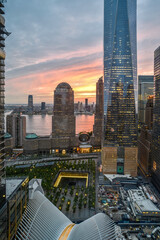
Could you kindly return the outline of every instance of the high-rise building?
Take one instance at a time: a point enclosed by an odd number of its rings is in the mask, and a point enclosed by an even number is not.
[[[9,133],[13,138],[13,146],[16,147],[22,147],[23,145],[23,141],[26,135],[26,117],[19,114],[9,114],[11,115],[7,115],[6,120],[6,127],[7,133]]]
[[[75,135],[75,125],[74,106],[74,92],[71,87],[68,83],[62,82],[64,83],[60,83],[56,88],[54,92],[54,105],[52,123],[52,136],[55,137],[74,137]]]
[[[144,124],[146,119],[145,118],[145,111],[146,105],[148,98],[148,96],[153,95],[154,85],[154,76],[150,75],[141,75],[139,76],[138,77],[138,119],[140,124]]]
[[[88,99],[85,99],[85,108],[89,107],[88,106]]]
[[[104,102],[104,92],[103,77],[101,77],[96,84],[96,104],[95,117],[93,129],[94,134],[95,138],[95,144],[101,146],[102,139],[103,135],[103,127],[104,115],[103,117],[104,111],[103,112]]]
[[[28,109],[29,113],[32,113],[33,111],[33,95],[28,95]]]
[[[85,99],[85,111],[89,111],[89,107],[90,107],[88,104],[88,99]]]
[[[137,35],[136,24],[137,0],[105,0],[104,3],[104,119],[104,146],[102,154],[103,171],[107,173],[116,173],[136,175],[137,173],[136,167],[137,155],[137,120],[138,106],[137,102],[138,98],[137,83],[137,41],[136,37]],[[110,165],[113,161],[113,167],[111,170]],[[111,150],[116,154],[109,154]]]
[[[84,111],[83,104],[81,101],[80,106],[80,112],[83,112]]]
[[[153,128],[152,147],[152,178],[153,182],[159,190],[160,191],[160,148],[160,47],[159,47],[155,50],[154,55],[154,93],[155,91],[154,99],[153,118]]]
[[[147,97],[149,98],[148,99],[146,104],[145,113],[145,123],[150,131],[151,129],[152,131],[153,125],[153,103],[154,97],[155,96],[151,95]]]
[[[41,111],[45,111],[46,109],[46,103],[45,102],[41,102]]]
[[[151,172],[151,164],[152,160],[151,151],[152,133],[146,126],[143,126],[141,129],[140,135],[138,141],[138,159],[139,167],[143,173],[144,175],[148,176]]]
[[[5,183],[4,176],[5,178],[4,161],[4,102],[5,94],[4,96],[5,88],[4,89],[5,82],[5,53],[4,49],[5,45],[5,35],[9,35],[5,28],[5,20],[3,16],[5,14],[4,10],[4,6],[3,2],[5,1],[0,0],[0,208],[2,207],[5,202],[6,194],[5,187]]]

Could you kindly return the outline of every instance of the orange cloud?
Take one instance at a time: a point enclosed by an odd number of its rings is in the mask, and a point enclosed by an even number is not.
[[[96,59],[86,64],[81,63],[78,67],[73,65],[67,68],[54,70],[43,72],[38,73],[34,73],[12,79],[12,81],[8,81],[7,91],[6,95],[10,96],[10,99],[12,99],[12,103],[27,103],[27,98],[29,94],[33,94],[35,103],[40,103],[41,101],[45,101],[48,103],[53,103],[53,93],[57,85],[61,82],[68,82],[74,90],[75,96],[75,101],[84,101],[85,98],[89,98],[90,103],[91,102],[95,101],[96,82],[103,73],[103,64],[101,60]],[[16,94],[18,90],[20,94]],[[7,97],[7,101],[9,104],[9,100]],[[25,99],[25,102],[21,99]],[[12,94],[11,92],[12,89]]]

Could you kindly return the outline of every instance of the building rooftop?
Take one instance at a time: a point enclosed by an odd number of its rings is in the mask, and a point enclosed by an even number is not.
[[[38,138],[37,134],[33,133],[30,133],[26,135],[26,139],[37,139]]]
[[[159,216],[160,215],[160,211],[152,201],[145,196],[145,192],[144,192],[140,189],[131,189],[133,190],[128,190],[129,198],[130,196],[131,203],[133,206],[136,212],[135,213],[135,214],[140,213],[144,215],[155,215]]]
[[[160,213],[160,211],[151,200],[147,199],[146,200],[142,200],[136,201],[137,206],[140,208],[141,212],[156,212]]]
[[[11,179],[6,179],[6,198],[9,198],[12,194],[17,188],[18,186],[22,184],[22,182],[26,179],[24,178],[19,178],[21,179],[17,178],[18,179],[14,178],[9,178]]]
[[[126,179],[124,178],[131,179],[133,178],[128,174],[124,175],[116,174],[105,174],[103,175],[111,181],[111,182],[116,178],[123,178]]]
[[[72,89],[70,85],[68,83],[64,82],[61,83],[57,85],[59,86],[56,87],[56,91],[58,89],[69,89],[67,90]]]
[[[130,196],[131,197],[133,201],[142,201],[146,200],[146,198],[142,190],[138,189],[133,189],[128,191]]]
[[[9,133],[5,133],[4,138],[7,139],[11,138],[12,137]]]

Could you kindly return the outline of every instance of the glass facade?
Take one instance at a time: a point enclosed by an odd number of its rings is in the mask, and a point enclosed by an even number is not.
[[[153,95],[154,87],[154,76],[145,75],[143,76],[138,76],[138,117],[140,125],[145,123],[145,111],[148,98],[151,95]]]
[[[156,49],[154,53],[154,93],[155,97],[154,100],[153,119],[153,129],[152,148],[152,179],[154,183],[160,191],[160,183],[159,185],[160,179],[160,137],[160,47]]]
[[[138,102],[137,79],[137,47],[136,24],[137,0],[105,0],[104,3],[104,119],[105,123],[104,136],[104,146],[136,146],[137,142],[137,124]]]

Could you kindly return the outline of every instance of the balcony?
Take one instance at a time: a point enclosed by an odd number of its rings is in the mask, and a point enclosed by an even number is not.
[[[1,48],[5,47],[5,41],[4,40],[0,40],[0,46]]]
[[[5,59],[6,53],[5,55],[5,51],[0,48],[0,58]]]
[[[5,0],[0,0],[0,7],[3,8],[4,8],[4,3],[3,5],[4,1]]]
[[[5,72],[5,67],[4,66],[0,66],[0,72]]]
[[[5,67],[4,66],[0,66],[0,72],[5,72]]]
[[[5,89],[4,85],[0,85],[0,92],[5,91]]]
[[[3,59],[0,59],[0,66],[5,66],[5,63]],[[1,42],[1,41],[0,40],[0,42]]]
[[[5,14],[4,8],[3,11],[1,7],[0,10],[0,14]]]
[[[0,40],[5,40],[5,38],[4,34],[0,34]]]
[[[5,85],[5,81],[4,78],[2,79],[0,79],[0,85]]]
[[[0,98],[0,105],[4,104],[2,105],[4,105],[5,102],[4,99],[5,98],[4,93],[1,93]],[[1,115],[0,118],[1,120]],[[2,95],[2,96],[1,97],[1,95]]]
[[[5,149],[5,147],[1,147],[3,148],[0,148],[0,154],[2,154]]]
[[[5,137],[4,131],[2,135],[2,132],[0,135],[0,139],[1,141],[4,140],[4,135]]]
[[[0,164],[0,170],[2,171],[4,168],[4,161],[1,161]]]
[[[5,20],[3,16],[1,14],[0,17],[0,25],[4,26],[5,24]]]
[[[4,72],[0,72],[0,80],[1,78],[4,79],[5,77],[5,76]]]
[[[2,137],[1,135],[0,140],[1,140],[0,144],[0,148],[5,145],[4,136]]]
[[[6,30],[4,26],[0,26],[0,34],[6,34],[7,31]]]
[[[5,153],[0,153],[0,158],[2,159],[5,155]]]

